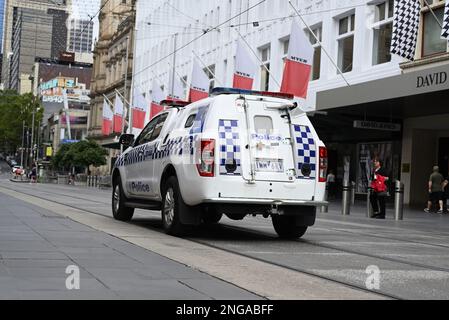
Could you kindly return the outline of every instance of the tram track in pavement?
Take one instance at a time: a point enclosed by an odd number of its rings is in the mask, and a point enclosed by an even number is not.
[[[194,237],[185,237],[185,239],[194,242],[216,249],[221,250],[273,265],[309,275],[367,292],[374,293],[386,298],[403,300],[403,298],[388,292],[370,290],[363,286],[330,277],[296,266],[290,266],[284,263],[262,258],[255,255],[242,252],[208,242],[204,239],[200,239],[196,233]],[[396,258],[362,252],[357,250],[353,250],[336,246],[303,239],[299,239],[291,241],[315,247],[323,248],[342,253],[375,259],[409,266],[427,270],[449,273],[449,268],[444,268],[405,260]],[[246,236],[251,235],[263,240],[278,240],[278,236],[259,230],[249,229],[250,226],[246,227],[235,226],[224,223],[220,223],[214,227],[222,228],[224,233],[227,230],[232,230]],[[447,246],[416,241],[408,241],[394,237],[382,236],[324,227],[319,228],[335,232],[359,235],[366,237],[372,237],[406,242],[431,246],[447,248]],[[2,186],[9,190],[36,197],[40,199],[50,201],[75,209],[102,216],[111,217],[111,215],[103,214],[96,211],[80,207],[76,205],[68,204],[59,201],[51,200],[43,195],[37,195],[27,192]],[[149,225],[143,221],[134,221],[132,224],[144,226],[158,232],[163,232],[159,226]],[[96,201],[59,193],[60,196],[71,197],[94,203],[108,204],[106,202]],[[54,192],[39,190],[43,193],[50,195]]]

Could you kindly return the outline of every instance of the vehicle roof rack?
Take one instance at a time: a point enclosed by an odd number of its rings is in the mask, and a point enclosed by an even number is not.
[[[213,96],[224,94],[230,94],[251,95],[266,96],[271,97],[287,99],[291,100],[294,99],[294,95],[289,93],[276,92],[262,91],[250,90],[234,88],[218,87],[214,88],[213,88],[210,95]]]

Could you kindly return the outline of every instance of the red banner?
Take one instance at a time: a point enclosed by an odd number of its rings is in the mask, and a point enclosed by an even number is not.
[[[150,120],[156,116],[158,114],[164,110],[164,107],[154,103],[151,104],[150,115]]]
[[[307,92],[310,76],[311,70],[311,66],[306,64],[295,62],[290,60],[286,60],[281,89],[281,92],[294,94],[294,96],[302,98],[306,98]]]
[[[114,115],[113,127],[113,131],[116,133],[121,133],[122,131],[122,116],[116,115]]]
[[[234,73],[233,84],[233,88],[242,89],[252,90],[253,83],[253,79],[239,75],[236,73],[235,75]]]
[[[133,128],[142,129],[144,128],[146,112],[142,110],[136,109],[132,109],[132,116]]]
[[[112,132],[112,121],[108,119],[103,118],[102,134],[105,136],[107,136],[111,134]]]
[[[192,89],[190,89],[189,94],[189,101],[191,102],[195,102],[206,98],[210,96],[209,95],[207,92],[203,92],[198,90]]]

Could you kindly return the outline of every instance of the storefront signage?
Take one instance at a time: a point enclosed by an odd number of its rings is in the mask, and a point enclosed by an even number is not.
[[[354,128],[369,129],[375,130],[392,131],[400,131],[401,129],[401,125],[396,123],[378,122],[373,121],[369,121],[355,120],[353,124]]]
[[[418,76],[417,79],[417,88],[440,85],[446,83],[447,79],[447,73],[445,72],[437,72],[439,73],[434,73],[423,76]]]
[[[45,95],[43,96],[42,97],[42,102],[48,102],[59,103],[63,103],[63,97],[61,96],[49,96]]]

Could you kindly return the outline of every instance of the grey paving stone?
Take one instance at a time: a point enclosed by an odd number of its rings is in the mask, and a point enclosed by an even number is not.
[[[70,265],[74,264],[72,260],[64,259],[55,260],[55,259],[48,260],[40,259],[3,259],[3,266],[10,268],[38,268],[42,267],[49,268],[64,268]]]
[[[46,252],[44,251],[39,252],[31,251],[0,251],[0,256],[4,259],[22,259],[45,260],[56,260],[67,259],[67,255],[61,252],[51,251]]]

